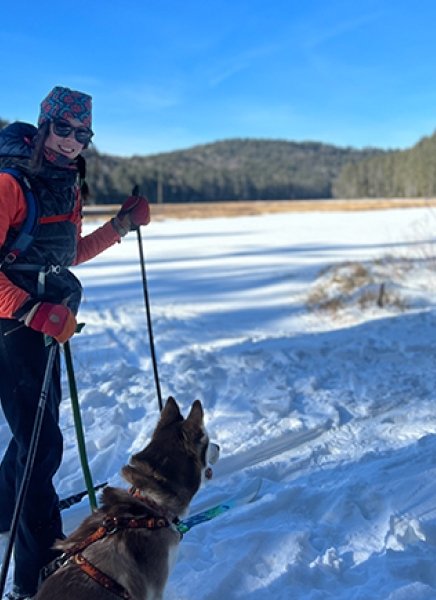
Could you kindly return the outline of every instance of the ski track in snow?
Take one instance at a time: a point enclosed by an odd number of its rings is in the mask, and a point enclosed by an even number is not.
[[[263,483],[258,499],[187,533],[180,548],[179,560],[168,584],[165,600],[267,599],[336,600],[427,600],[436,598],[436,572],[433,566],[436,547],[436,423],[433,394],[436,387],[436,318],[430,281],[424,305],[420,280],[420,304],[404,313],[374,309],[334,319],[307,311],[305,303],[310,286],[324,266],[337,262],[381,257],[394,253],[422,263],[422,252],[432,240],[426,225],[434,215],[425,209],[360,213],[298,214],[192,221],[166,221],[150,225],[145,238],[149,290],[160,378],[164,397],[174,395],[186,412],[195,397],[204,403],[210,436],[221,444],[222,455],[213,480],[194,500],[192,510],[233,493],[242,483],[260,477]],[[88,265],[76,268],[86,291],[80,315],[87,327],[71,342],[93,481],[124,485],[118,472],[127,459],[147,443],[158,417],[136,243],[133,235]],[[60,418],[65,436],[65,459],[55,480],[61,497],[84,488],[79,466],[66,377]],[[69,531],[87,511],[86,501],[65,513],[65,528]],[[8,428],[0,418],[0,445],[8,443]],[[407,286],[416,281],[411,269]]]

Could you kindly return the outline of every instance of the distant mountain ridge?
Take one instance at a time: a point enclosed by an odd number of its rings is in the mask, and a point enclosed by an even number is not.
[[[436,197],[436,133],[422,139],[410,149],[399,151],[368,148],[360,150],[315,142],[301,142],[261,139],[230,139],[171,152],[125,158],[101,153],[94,147],[86,152],[88,171],[87,179],[91,190],[91,204],[119,203],[137,183],[152,202],[190,202],[240,200],[283,200],[321,198]],[[0,119],[0,128],[8,124],[5,120]]]
[[[168,202],[189,202],[243,200],[274,200],[318,198],[328,198],[333,196],[334,183],[345,165],[384,154],[383,150],[373,149],[356,150],[352,148],[343,148],[316,142],[296,142],[276,140],[242,139],[230,139],[183,150],[148,156],[138,156],[124,158],[101,154],[94,150],[88,151],[87,155],[89,184],[96,203],[118,202],[137,182],[153,203],[161,200]]]

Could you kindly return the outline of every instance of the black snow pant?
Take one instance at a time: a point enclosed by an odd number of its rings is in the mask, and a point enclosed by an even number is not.
[[[18,321],[9,319],[0,319],[0,396],[1,406],[12,435],[0,466],[0,532],[9,530],[17,494],[21,483],[42,386],[48,353],[43,334],[34,331],[24,326],[8,334],[4,334],[20,325]],[[62,529],[58,497],[53,487],[52,478],[60,466],[63,448],[63,440],[59,425],[59,406],[61,395],[60,358],[58,349],[53,369],[36,457],[17,531],[14,550],[15,569],[14,574],[14,589],[28,596],[36,593],[40,569],[56,556],[51,547],[55,539],[62,537]],[[8,438],[5,431],[0,437],[0,444],[6,445]]]

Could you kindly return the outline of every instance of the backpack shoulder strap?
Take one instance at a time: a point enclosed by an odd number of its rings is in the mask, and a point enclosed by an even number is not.
[[[38,202],[33,192],[29,181],[23,172],[18,169],[12,168],[1,168],[0,172],[9,174],[17,180],[23,192],[27,207],[27,214],[25,219],[12,243],[3,248],[3,254],[6,253],[1,264],[12,264],[20,254],[26,251],[33,242],[38,224],[39,212]]]

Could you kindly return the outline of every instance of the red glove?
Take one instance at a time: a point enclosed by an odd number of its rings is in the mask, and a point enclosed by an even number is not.
[[[142,225],[147,225],[150,221],[150,210],[147,198],[143,196],[130,196],[122,205],[120,210],[117,215],[118,220],[125,229],[130,230],[136,230]]]
[[[22,319],[27,326],[37,331],[39,331],[55,339],[60,343],[64,343],[75,333],[77,325],[76,319],[74,313],[66,306],[62,304],[55,304],[47,302],[37,302],[27,314],[23,315]]]

